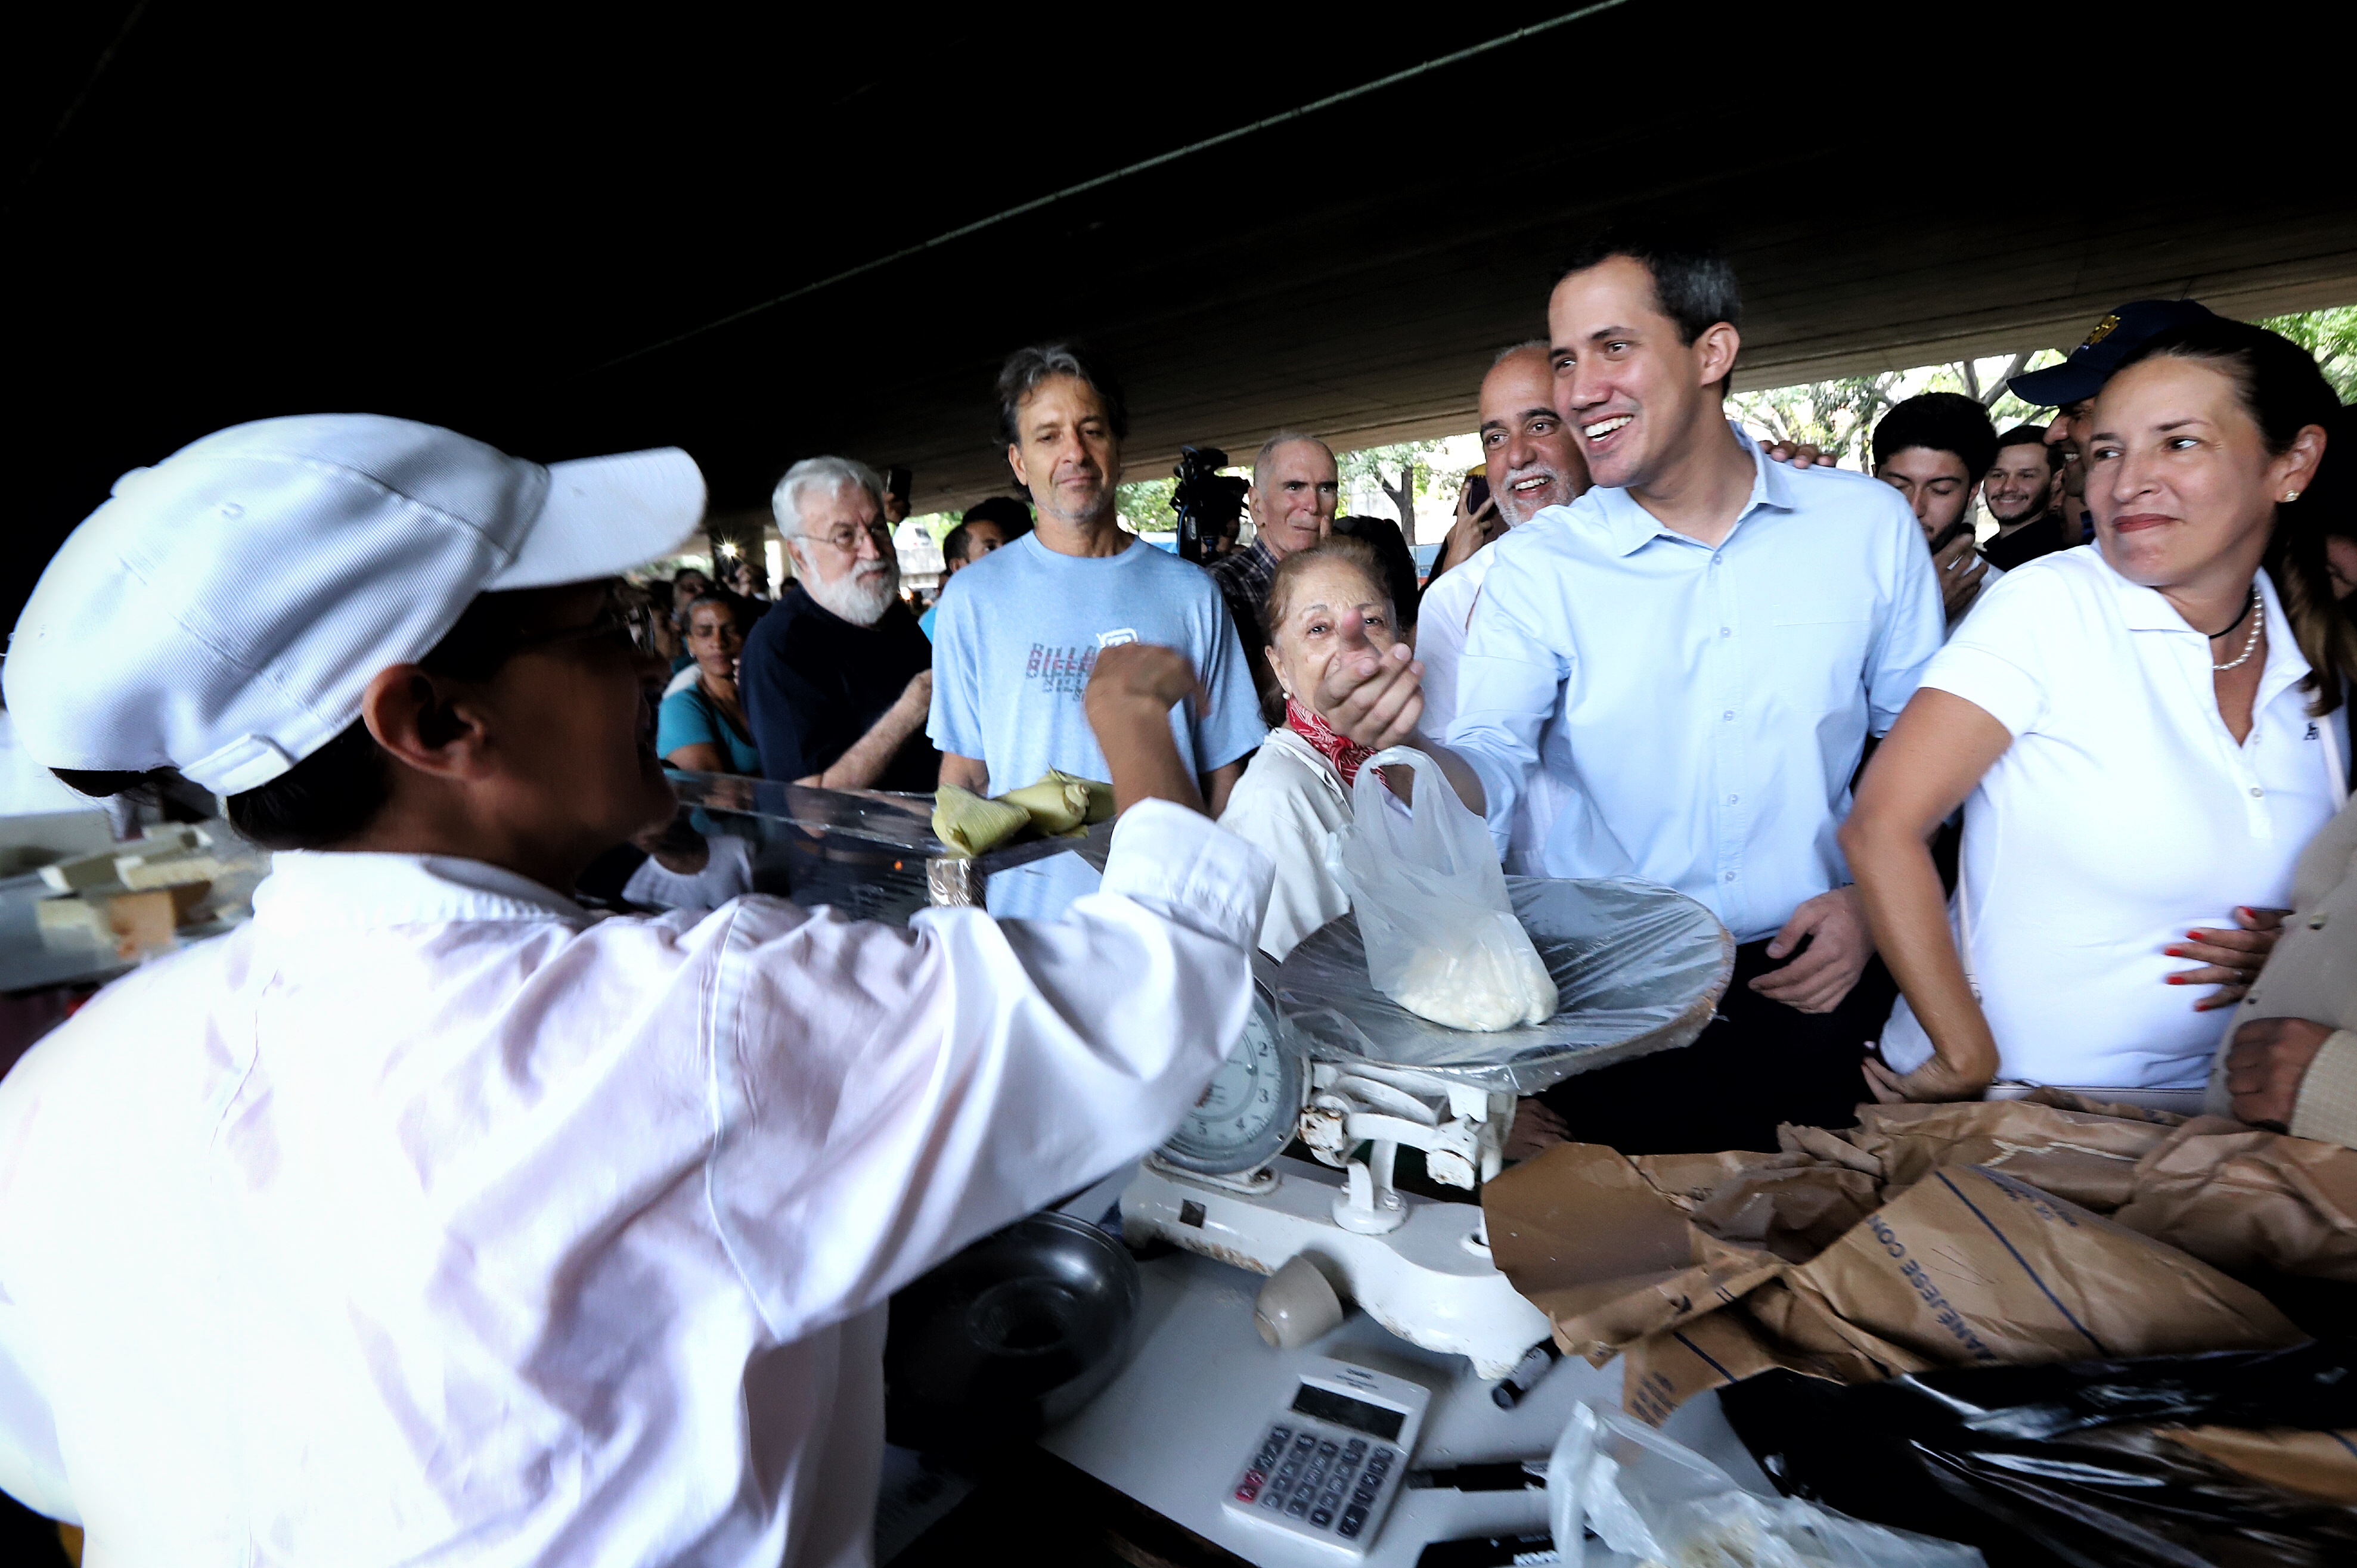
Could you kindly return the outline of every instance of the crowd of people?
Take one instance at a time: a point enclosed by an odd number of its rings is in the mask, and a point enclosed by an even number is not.
[[[1477,393],[1484,471],[1425,579],[1389,520],[1340,518],[1337,456],[1317,435],[1279,430],[1251,461],[1250,533],[1201,569],[1140,542],[1114,514],[1127,413],[1116,379],[1082,346],[1052,343],[1014,355],[998,382],[1000,438],[1028,499],[981,505],[943,542],[949,576],[919,630],[899,603],[883,481],[845,458],[797,464],[774,500],[799,582],[744,642],[741,707],[723,668],[734,634],[709,596],[688,600],[687,642],[700,673],[664,701],[663,756],[675,764],[850,787],[1009,789],[1050,769],[1103,776],[1081,699],[1099,652],[1135,640],[1178,650],[1200,683],[1172,733],[1204,809],[1273,854],[1278,876],[1260,942],[1275,958],[1349,906],[1323,855],[1365,757],[1390,744],[1426,747],[1489,823],[1512,874],[1652,879],[1708,905],[1738,940],[1735,978],[1715,1024],[1685,1051],[1571,1079],[1524,1109],[1520,1146],[1570,1137],[1641,1152],[1772,1145],[1779,1121],[1847,1125],[1857,1099],[1976,1096],[1998,1082],[2053,1084],[2224,1108],[2357,1140],[2338,1095],[2357,1096],[2357,1047],[2331,1017],[2273,1027],[2251,988],[2296,904],[2295,865],[2348,798],[2347,682],[2357,673],[2357,633],[2341,607],[2357,570],[2357,527],[2325,475],[2325,446],[2344,416],[2314,360],[2282,338],[2182,300],[2124,304],[2064,363],[2013,378],[2012,391],[2051,419],[1998,431],[1981,399],[1932,392],[1891,407],[1871,431],[1871,474],[1842,472],[1812,448],[1761,447],[1722,411],[1740,341],[1740,291],[1723,256],[1674,235],[1621,234],[1571,258],[1548,302],[1549,336],[1499,352]],[[1094,875],[1065,856],[993,884],[995,912],[1051,914]],[[2245,1041],[2297,1039],[2263,1049],[2218,1040],[2217,1015],[2239,1003]]]
[[[682,546],[707,498],[684,452],[530,465],[445,429],[359,414],[238,425],[126,477],[52,561],[17,626],[4,676],[18,744],[77,791],[103,796],[169,775],[223,799],[237,831],[281,854],[247,923],[111,984],[0,1079],[0,1482],[126,1561],[425,1555],[486,1541],[513,1557],[763,1563],[857,1560],[876,1497],[885,1303],[940,1259],[1159,1145],[1243,1027],[1254,947],[1277,959],[1349,905],[1324,855],[1379,751],[1415,746],[1437,767],[1383,770],[1383,805],[1445,779],[1517,875],[1645,878],[1706,906],[1737,944],[1719,1014],[1691,1046],[1573,1078],[1521,1108],[1516,1151],[1572,1138],[1635,1153],[1774,1148],[1780,1122],[1847,1126],[1859,1099],[1968,1099],[2018,1082],[2196,1099],[2251,1123],[2357,1146],[2357,812],[2349,809],[2357,530],[2335,456],[2348,420],[2312,358],[2279,336],[2179,300],[2123,305],[2063,363],[2011,382],[2049,421],[1998,432],[1975,401],[1937,393],[1896,406],[1874,431],[1872,474],[1754,440],[1724,412],[1744,312],[1726,258],[1678,236],[1620,232],[1572,255],[1545,301],[1546,337],[1500,352],[1477,390],[1485,478],[1421,583],[1396,527],[1340,517],[1335,454],[1313,435],[1280,430],[1253,460],[1252,536],[1206,567],[1142,542],[1115,514],[1128,409],[1107,367],[1071,343],[1019,350],[997,380],[999,437],[1023,499],[978,507],[945,542],[945,586],[922,622],[902,598],[892,538],[908,480],[835,456],[796,462],[772,499],[794,583],[771,603],[748,570],[679,574],[661,604],[620,596],[619,575]],[[1052,770],[1110,784],[1118,818],[1103,874],[1064,854],[989,879],[990,909],[930,908],[899,929],[757,896],[600,919],[574,898],[594,865],[677,819],[665,767],[840,789],[1008,790]]]

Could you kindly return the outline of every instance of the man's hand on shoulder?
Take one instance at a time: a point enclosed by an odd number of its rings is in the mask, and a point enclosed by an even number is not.
[[[1760,448],[1770,461],[1787,463],[1795,467],[1835,467],[1838,459],[1812,444],[1780,441],[1771,443],[1760,442]]]

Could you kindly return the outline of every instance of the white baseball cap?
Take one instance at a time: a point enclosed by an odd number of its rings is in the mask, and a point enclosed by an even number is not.
[[[75,530],[46,568],[12,634],[1,682],[20,745],[47,768],[130,771],[168,766],[216,793],[239,794],[276,778],[354,723],[367,682],[384,667],[419,660],[441,640],[478,594],[608,578],[676,549],[701,521],[706,491],[694,460],[675,447],[539,466],[443,428],[379,415],[335,414],[274,418],[221,430],[115,482],[111,498]]]

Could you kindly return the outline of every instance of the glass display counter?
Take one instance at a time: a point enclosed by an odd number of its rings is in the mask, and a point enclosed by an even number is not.
[[[823,789],[723,774],[679,772],[672,776],[682,810],[671,831],[651,852],[673,874],[713,878],[718,885],[699,891],[720,891],[732,880],[745,882],[733,892],[756,891],[787,897],[804,906],[829,905],[854,918],[901,923],[929,906],[982,906],[990,875],[1071,852],[1102,871],[1114,825],[1103,822],[1082,836],[1027,840],[974,857],[963,857],[931,833],[931,795]],[[638,892],[656,891],[646,902],[687,902],[660,897],[663,877],[638,881]]]

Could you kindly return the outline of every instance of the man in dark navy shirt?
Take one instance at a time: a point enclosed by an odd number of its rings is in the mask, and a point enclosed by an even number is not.
[[[748,634],[741,659],[739,686],[767,779],[831,788],[928,791],[937,781],[940,757],[924,732],[931,694],[931,644],[899,598],[899,567],[883,510],[882,484],[871,468],[850,459],[818,456],[797,464],[780,479],[772,508],[800,581]]]

